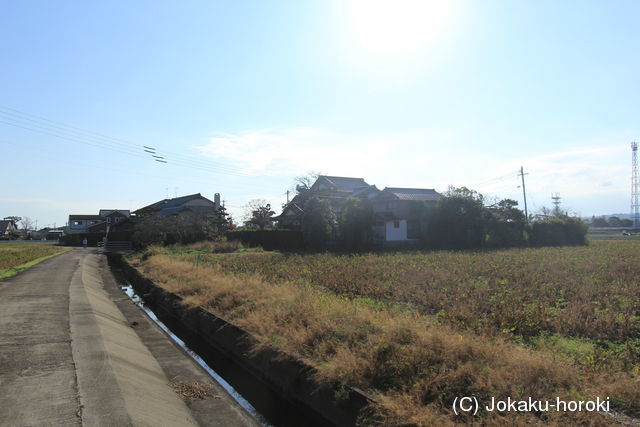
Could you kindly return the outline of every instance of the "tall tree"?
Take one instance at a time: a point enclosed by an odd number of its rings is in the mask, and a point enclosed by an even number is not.
[[[489,246],[500,247],[521,246],[526,244],[524,232],[526,224],[525,215],[523,211],[517,208],[518,202],[511,199],[504,199],[493,205],[486,208],[485,213],[486,230],[487,230],[486,242]]]
[[[247,206],[249,211],[245,217],[246,219],[245,224],[257,227],[261,229],[271,227],[273,223],[272,218],[275,213],[271,208],[271,205],[264,200],[260,199],[254,199]]]
[[[215,211],[215,215],[213,220],[213,224],[218,234],[222,234],[229,230],[232,223],[231,222],[229,216],[226,209],[224,205],[222,205]]]
[[[427,244],[433,247],[456,249],[477,248],[483,245],[485,237],[486,227],[485,218],[483,214],[484,207],[483,205],[484,197],[479,193],[464,187],[459,188],[449,187],[449,189],[438,202],[437,206],[430,215],[427,236]]]
[[[336,217],[329,204],[326,200],[322,200],[316,197],[312,197],[306,202],[301,221],[301,227],[305,242],[308,247],[314,249],[322,248],[331,237],[335,228],[336,222]]]
[[[365,247],[369,241],[371,237],[374,216],[371,202],[367,199],[348,198],[341,210],[339,222],[340,234],[340,238],[345,247],[351,249],[359,249]]]

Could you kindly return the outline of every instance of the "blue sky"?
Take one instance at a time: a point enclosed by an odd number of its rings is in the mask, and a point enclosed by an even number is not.
[[[0,144],[4,185],[0,198],[0,216],[17,215],[37,220],[39,226],[65,223],[69,213],[96,213],[99,208],[135,209],[165,197],[199,192],[208,197],[219,191],[235,218],[241,218],[244,204],[259,197],[279,207],[294,177],[312,170],[334,175],[362,177],[379,187],[420,187],[446,190],[448,185],[467,186],[493,197],[523,199],[516,171],[524,166],[530,211],[550,205],[552,192],[561,194],[564,209],[583,215],[629,212],[631,161],[629,142],[640,137],[637,120],[640,115],[640,33],[637,29],[639,1],[467,1],[439,2],[404,0],[163,2],[5,1],[0,4]],[[155,147],[169,162],[159,164],[142,151],[142,145]]]

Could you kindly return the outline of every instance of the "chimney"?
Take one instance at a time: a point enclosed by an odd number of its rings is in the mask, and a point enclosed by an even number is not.
[[[214,207],[217,211],[219,209],[221,205],[220,202],[220,193],[215,193],[214,198]]]

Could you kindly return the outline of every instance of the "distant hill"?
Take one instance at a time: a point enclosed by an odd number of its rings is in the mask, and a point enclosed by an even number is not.
[[[615,214],[595,215],[596,219],[597,218],[605,217],[603,218],[608,219],[611,217],[617,217],[621,219],[631,219],[631,214],[629,213],[613,213]],[[581,219],[585,220],[590,221],[592,217],[590,216],[586,216]]]

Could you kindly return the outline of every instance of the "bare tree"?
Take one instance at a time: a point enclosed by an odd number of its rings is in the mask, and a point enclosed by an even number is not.
[[[25,217],[21,219],[21,222],[22,228],[25,232],[29,233],[28,232],[33,229],[34,225],[34,221],[32,221],[29,217]]]
[[[318,178],[320,175],[324,175],[324,173],[316,171],[309,171],[304,175],[298,176],[294,178],[293,186],[292,190],[298,191],[299,188],[309,189]]]
[[[253,199],[243,206],[243,213],[242,220],[246,222],[250,220],[253,216],[253,212],[263,205],[269,204],[267,200],[258,198],[260,199]]]
[[[255,199],[252,200],[244,206],[245,212],[243,218],[246,225],[255,226],[261,229],[271,227],[273,223],[272,219],[271,219],[275,212],[271,210],[271,206],[265,199]]]

